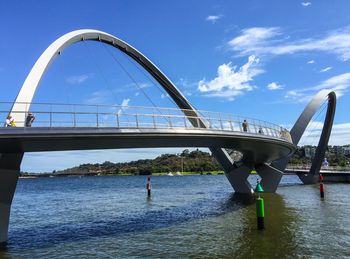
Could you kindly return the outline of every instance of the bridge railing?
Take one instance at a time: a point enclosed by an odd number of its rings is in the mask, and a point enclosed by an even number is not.
[[[12,111],[13,118],[18,125],[25,125],[25,121],[16,121],[16,115],[25,113],[25,119],[28,115],[26,111],[28,106],[35,117],[32,127],[105,127],[128,128],[174,128],[193,129],[204,128],[202,121],[208,129],[212,130],[241,132],[251,134],[263,135],[284,140],[291,142],[291,138],[288,130],[278,125],[261,120],[250,118],[244,116],[215,112],[196,110],[197,116],[191,110],[170,108],[132,106],[89,105],[73,104],[32,103],[22,103],[23,110]],[[13,103],[7,102],[0,102],[0,113],[3,119],[5,126],[5,122]],[[243,128],[243,123],[245,119],[248,125],[246,132]],[[24,116],[17,116],[20,118]]]
[[[326,171],[331,171],[329,172],[336,171],[343,171],[350,172],[350,166],[328,166],[322,165],[321,168],[321,170]],[[293,171],[298,171],[303,170],[310,171],[311,167],[311,164],[308,164],[298,165],[291,164],[286,167],[286,170]]]

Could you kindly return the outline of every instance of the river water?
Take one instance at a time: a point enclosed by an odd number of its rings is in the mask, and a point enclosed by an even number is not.
[[[262,194],[265,201],[265,230],[257,231],[254,199],[236,196],[224,175],[201,175],[197,176],[162,176],[152,177],[152,199],[146,197],[146,176],[104,177],[76,177],[20,179],[17,188],[12,207],[8,246],[6,251],[0,251],[0,257],[7,258],[140,258],[148,257],[161,258],[340,258],[350,257],[350,184],[326,184],[326,199],[320,200],[318,185],[308,186],[301,185],[296,176],[285,176],[276,194]],[[255,183],[254,176],[249,179]]]

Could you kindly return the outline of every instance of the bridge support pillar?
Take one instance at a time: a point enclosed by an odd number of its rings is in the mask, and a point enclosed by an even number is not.
[[[234,189],[236,193],[243,193],[250,194],[254,193],[253,189],[247,178],[250,174],[252,170],[253,169],[245,165],[242,165],[236,168],[235,168],[228,172],[225,172],[226,176],[228,179],[231,185]]]
[[[283,172],[269,165],[265,164],[260,164],[255,166],[255,168],[257,172],[262,179],[261,184],[265,192],[273,193],[277,191],[276,190],[278,186],[283,175]]]
[[[0,248],[6,246],[8,238],[8,229],[9,225],[10,215],[11,206],[17,183],[20,171],[20,164],[22,160],[23,154],[0,154]]]
[[[317,183],[319,178],[319,174],[318,173],[316,174],[312,174],[312,172],[310,172],[306,174],[298,174],[298,176],[303,183],[306,184],[313,184]]]

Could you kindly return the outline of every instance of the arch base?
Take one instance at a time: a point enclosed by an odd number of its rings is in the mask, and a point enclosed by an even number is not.
[[[251,170],[253,169],[245,165],[238,166],[240,167],[235,168],[228,172],[224,172],[231,185],[235,191],[236,193],[249,194],[253,194],[254,192],[252,187],[248,181],[247,179],[250,174]]]
[[[304,184],[313,184],[317,183],[319,178],[319,174],[310,174],[312,173],[305,174],[301,173],[303,174],[298,174],[298,176],[303,183]]]
[[[283,175],[283,172],[267,164],[261,164],[255,166],[257,173],[262,178],[261,182],[264,192],[273,193],[275,193]]]

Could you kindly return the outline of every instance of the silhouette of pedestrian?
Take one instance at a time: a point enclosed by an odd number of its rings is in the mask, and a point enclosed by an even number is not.
[[[27,127],[31,127],[32,124],[35,119],[34,115],[30,112],[29,112],[26,118],[25,125]]]
[[[243,123],[242,122],[243,131],[246,132],[248,131],[248,123],[245,119]]]
[[[16,127],[16,125],[14,119],[11,115],[8,115],[7,119],[6,120],[6,127]]]

